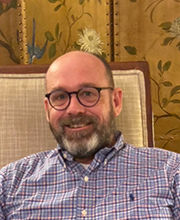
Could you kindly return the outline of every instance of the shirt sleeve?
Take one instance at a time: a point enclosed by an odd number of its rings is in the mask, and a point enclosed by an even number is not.
[[[173,211],[174,219],[177,220],[175,219],[179,220],[180,218],[180,169],[179,169],[177,174],[175,175],[174,182],[173,190],[174,194],[174,204]]]
[[[4,181],[4,177],[2,173],[0,171],[0,218],[1,220],[5,220],[4,211],[3,213],[4,201],[4,189],[3,191],[4,185],[3,187],[4,183],[3,185]]]

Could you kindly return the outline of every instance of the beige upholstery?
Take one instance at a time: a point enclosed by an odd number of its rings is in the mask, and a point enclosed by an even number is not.
[[[122,89],[123,93],[123,104],[122,111],[120,115],[117,119],[117,124],[119,128],[122,132],[124,136],[125,140],[126,140],[130,143],[134,144],[138,146],[148,146],[147,121],[147,116],[145,112],[146,110],[145,94],[145,90],[144,73],[139,70],[123,70],[125,71],[114,70],[114,75],[115,83],[116,87],[120,87]]]
[[[24,67],[19,65],[18,67],[14,66],[10,67],[0,67],[0,137],[0,167],[8,163],[16,160],[32,153],[54,148],[56,147],[56,143],[49,129],[48,123],[46,121],[43,103],[44,93],[45,95],[44,84],[44,77],[47,66],[40,67],[36,66],[29,66]],[[122,114],[120,116],[118,120],[118,127],[123,133],[126,141],[138,146],[144,146],[152,145],[152,136],[151,107],[149,103],[150,112],[147,115],[146,108],[146,94],[144,76],[143,72],[140,70],[113,70],[116,85],[122,88],[124,97]],[[149,115],[150,126],[147,126],[147,118]],[[118,68],[116,63],[115,68]],[[114,64],[111,64],[112,68]],[[149,131],[149,137],[148,134],[148,129]]]

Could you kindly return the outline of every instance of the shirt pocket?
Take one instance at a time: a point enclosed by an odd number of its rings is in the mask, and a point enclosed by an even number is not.
[[[170,189],[166,173],[163,169],[159,171],[154,173],[150,176],[139,181],[139,185],[135,185],[134,178],[130,178],[123,184],[117,188],[108,195],[103,202],[103,205],[109,207],[105,209],[115,216],[112,216],[117,219],[157,219],[155,220],[162,219],[164,220],[169,219],[173,219],[173,214],[171,208],[174,204],[173,196]]]

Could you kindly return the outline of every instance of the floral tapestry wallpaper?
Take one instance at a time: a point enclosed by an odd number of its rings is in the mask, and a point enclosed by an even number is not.
[[[106,14],[108,13],[107,9],[106,4],[102,3],[101,0],[96,1],[92,0],[78,0],[74,1],[68,0],[38,0],[36,1],[25,1],[25,11],[22,16],[24,16],[25,22],[28,26],[27,30],[26,28],[27,39],[24,40],[27,44],[28,57],[25,58],[25,62],[32,63],[50,63],[54,59],[60,55],[65,53],[68,51],[77,49],[88,50],[87,46],[88,47],[90,47],[91,51],[97,53],[103,53],[104,48],[108,54],[108,43],[109,39],[108,35],[107,35],[109,31],[106,25],[104,25],[104,21],[106,24],[109,18]],[[101,14],[103,14],[103,19],[97,19],[97,17],[101,17]],[[38,13],[40,7],[41,9],[41,13]],[[87,40],[90,44],[86,45]]]
[[[180,54],[180,0],[84,0],[0,0],[0,65],[29,64],[49,64],[58,56],[72,50],[81,50],[90,51],[102,55],[109,61],[131,61],[144,60],[149,63],[151,82],[153,111],[154,117],[155,146],[173,151],[180,152],[180,64],[179,60]]]
[[[13,19],[18,17],[18,12],[17,8],[18,8],[17,4],[17,0],[0,0],[0,65],[7,64],[19,64],[20,62],[20,52],[19,45],[17,41],[17,35],[18,23],[17,19]]]
[[[128,1],[115,1],[114,10],[114,57],[116,61],[145,60],[149,63],[151,79],[152,100],[154,119],[155,145],[159,147],[178,152],[180,152],[180,61],[179,63],[180,52],[180,0],[146,0],[142,1],[136,0],[130,0]]]

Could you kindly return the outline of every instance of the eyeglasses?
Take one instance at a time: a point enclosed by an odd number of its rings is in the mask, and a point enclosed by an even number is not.
[[[82,88],[77,91],[69,92],[62,90],[56,90],[49,93],[44,96],[47,97],[47,98],[51,106],[55,109],[59,111],[61,111],[67,109],[70,104],[72,94],[75,94],[77,99],[81,105],[85,106],[86,107],[91,107],[95,106],[98,102],[100,98],[100,94],[101,90],[109,89],[112,90],[114,89],[111,87],[104,87],[100,88],[96,87],[85,87],[83,88]]]

